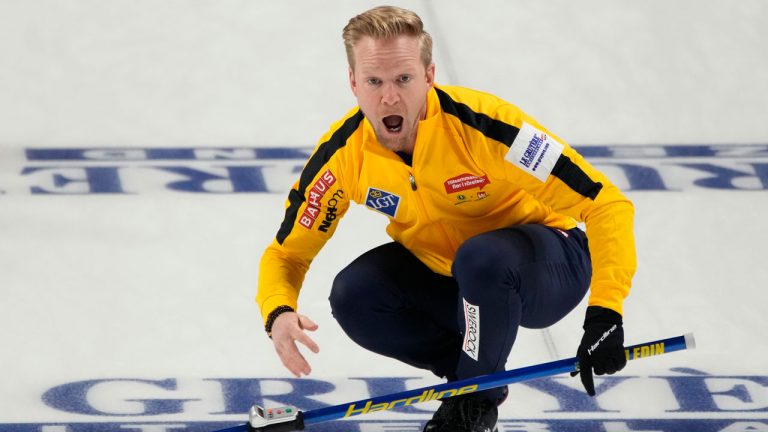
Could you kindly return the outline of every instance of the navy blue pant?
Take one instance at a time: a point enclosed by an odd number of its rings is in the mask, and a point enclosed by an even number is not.
[[[452,268],[453,278],[434,273],[399,243],[388,243],[368,251],[346,267],[335,278],[330,296],[333,315],[349,337],[364,348],[432,372],[451,381],[503,370],[520,326],[527,328],[545,328],[557,322],[577,306],[587,292],[591,276],[591,263],[585,234],[579,228],[562,231],[540,225],[521,225],[480,234],[464,242],[457,251]]]

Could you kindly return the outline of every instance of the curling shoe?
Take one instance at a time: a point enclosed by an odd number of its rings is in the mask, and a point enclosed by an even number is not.
[[[423,432],[498,432],[497,426],[498,414],[497,401],[490,400],[474,393],[445,399],[431,420],[426,423]]]

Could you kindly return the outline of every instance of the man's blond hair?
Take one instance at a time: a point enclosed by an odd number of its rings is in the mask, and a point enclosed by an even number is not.
[[[342,34],[350,67],[354,69],[355,60],[353,48],[363,37],[368,36],[376,40],[392,38],[404,35],[418,38],[420,43],[421,51],[420,57],[426,69],[432,62],[432,37],[424,30],[422,20],[417,14],[409,10],[392,6],[381,6],[369,10],[352,18],[343,30]]]

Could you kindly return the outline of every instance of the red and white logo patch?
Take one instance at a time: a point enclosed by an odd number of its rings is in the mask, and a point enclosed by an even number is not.
[[[320,213],[321,200],[325,194],[336,181],[336,178],[330,170],[326,170],[318,180],[313,185],[310,189],[307,195],[307,206],[302,214],[299,218],[298,223],[308,229],[311,229],[317,217]]]
[[[464,173],[444,181],[444,186],[447,194],[455,193],[466,190],[476,188],[482,189],[487,185],[491,183],[487,175],[479,176],[467,173]]]

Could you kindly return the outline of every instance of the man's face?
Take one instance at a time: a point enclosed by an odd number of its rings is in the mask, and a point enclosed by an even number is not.
[[[354,48],[355,67],[349,70],[350,85],[363,113],[372,125],[379,142],[389,150],[412,153],[419,121],[424,118],[426,107],[426,96],[434,81],[434,63],[425,68],[420,57],[420,44],[418,38],[407,36],[400,36],[395,38],[376,40],[369,37],[362,38]]]

